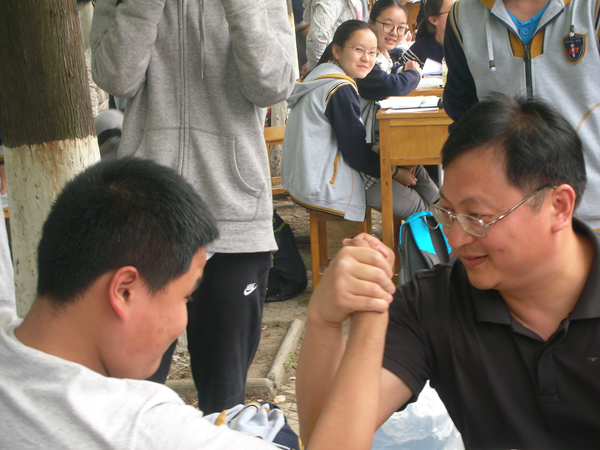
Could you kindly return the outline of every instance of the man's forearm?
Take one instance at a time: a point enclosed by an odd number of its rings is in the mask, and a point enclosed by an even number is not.
[[[367,450],[371,448],[372,440],[378,425],[377,413],[379,405],[381,368],[389,313],[365,312],[353,313],[351,329],[346,348],[318,421],[312,433],[310,444],[311,450],[338,448],[358,450]]]

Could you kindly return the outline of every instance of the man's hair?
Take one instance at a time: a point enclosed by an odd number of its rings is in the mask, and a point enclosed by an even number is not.
[[[191,185],[172,170],[147,160],[132,158],[124,158],[112,161],[104,161],[88,168],[69,182],[58,196],[44,224],[38,250],[38,281],[37,294],[47,298],[57,306],[72,302],[85,292],[95,280],[106,272],[128,266],[136,268],[152,293],[158,292],[170,282],[186,273],[195,254],[218,236],[216,223],[207,206]]]
[[[524,192],[532,191],[544,185],[555,186],[568,183],[576,193],[576,207],[580,202],[586,187],[586,175],[582,144],[575,130],[562,116],[546,103],[536,100],[521,98],[514,99],[501,94],[493,94],[473,106],[455,125],[442,149],[442,164],[445,168],[462,153],[471,149],[495,147],[502,154],[508,182]]]

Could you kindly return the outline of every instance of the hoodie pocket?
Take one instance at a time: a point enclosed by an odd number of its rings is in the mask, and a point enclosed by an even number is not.
[[[193,186],[210,207],[212,213],[218,221],[240,222],[252,221],[256,218],[259,205],[259,199],[265,188],[265,183],[260,174],[260,168],[246,167],[245,173],[253,173],[257,176],[249,180],[243,178],[240,173],[236,151],[236,139],[232,136],[217,135],[191,129],[186,139],[184,130],[172,130],[153,130],[146,133],[143,156],[175,169]],[[244,158],[248,165],[258,164],[257,158]],[[141,156],[138,151],[136,156]]]
[[[193,130],[190,134],[190,142],[186,158],[183,162],[183,174],[197,189],[210,206],[213,213],[219,221],[242,222],[254,220],[257,215],[259,204],[259,199],[265,188],[265,181],[262,176],[258,161],[261,158],[246,154],[250,151],[245,149],[243,157],[238,154],[235,137],[214,134]],[[244,178],[240,169],[240,159],[244,165],[242,173],[255,175],[250,179]]]

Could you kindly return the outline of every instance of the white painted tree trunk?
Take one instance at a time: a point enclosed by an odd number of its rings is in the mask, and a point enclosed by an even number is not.
[[[37,0],[30,2],[19,0],[0,0],[0,59],[2,66],[0,73],[0,119],[5,150],[6,171],[10,201],[9,207],[15,276],[15,291],[18,315],[23,316],[28,311],[36,296],[37,278],[37,249],[43,223],[55,198],[66,182],[85,167],[99,160],[99,151],[95,135],[89,87],[84,60],[85,40],[81,33],[75,2],[64,0]],[[83,22],[88,23],[92,12],[88,9]]]
[[[96,136],[90,136],[83,139],[71,139],[36,145],[24,146],[12,148],[5,146],[6,171],[10,194],[10,216],[17,310],[18,315],[22,317],[27,313],[36,296],[37,278],[37,247],[41,234],[42,226],[55,198],[66,182],[86,167],[98,161],[100,157]]]

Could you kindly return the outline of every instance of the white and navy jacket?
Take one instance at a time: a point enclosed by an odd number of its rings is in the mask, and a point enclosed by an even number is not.
[[[291,109],[286,127],[282,151],[282,183],[294,201],[308,208],[340,216],[352,221],[364,221],[366,208],[365,181],[363,173],[378,178],[380,174],[379,156],[372,149],[372,145],[366,143],[364,126],[360,118],[360,101],[354,80],[348,77],[340,67],[330,62],[316,67],[303,82],[297,83],[288,101],[288,105]]]
[[[551,0],[529,45],[524,45],[513,22],[501,0],[459,0],[451,10],[445,38],[444,51],[448,67],[448,76],[444,91],[444,107],[450,117],[456,121],[479,99],[493,92],[500,92],[512,96],[526,96],[547,102],[556,107],[576,130],[583,142],[588,181],[586,192],[577,212],[579,217],[594,228],[600,228],[600,110],[600,84],[597,79],[600,72],[600,2],[596,0]]]

